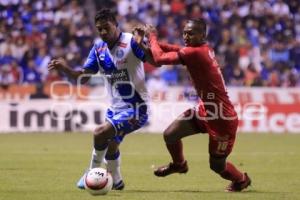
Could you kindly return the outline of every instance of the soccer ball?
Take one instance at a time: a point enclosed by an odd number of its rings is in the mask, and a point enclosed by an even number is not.
[[[103,168],[92,168],[87,174],[84,180],[84,184],[85,188],[90,194],[95,195],[104,195],[106,194],[112,189],[113,181],[111,174],[105,169]]]

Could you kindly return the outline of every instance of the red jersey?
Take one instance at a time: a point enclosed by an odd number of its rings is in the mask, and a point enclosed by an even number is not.
[[[159,44],[155,35],[151,34],[149,39],[152,52],[154,60],[157,64],[182,64],[186,66],[190,74],[194,84],[197,93],[203,102],[206,111],[208,115],[212,117],[211,119],[219,121],[221,119],[226,119],[229,117],[236,117],[236,113],[227,93],[222,75],[218,64],[215,58],[214,52],[208,44],[203,44],[197,47],[185,47],[181,48],[177,46],[165,44]]]

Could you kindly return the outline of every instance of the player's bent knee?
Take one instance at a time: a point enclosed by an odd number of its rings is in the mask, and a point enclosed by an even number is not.
[[[216,159],[216,160],[211,158],[209,164],[210,162],[210,169],[217,173],[220,173],[224,171],[225,169],[226,164],[226,160],[225,158],[223,159]]]
[[[114,127],[108,122],[106,122],[97,127],[94,131],[94,140],[96,143],[100,143],[107,142],[112,139],[113,139],[116,133],[116,131]]]
[[[223,163],[222,165],[217,163],[210,163],[210,169],[217,173],[221,173],[223,170],[224,172],[225,166]]]
[[[94,132],[94,137],[97,138],[109,138],[109,131],[106,131],[108,130],[104,127],[106,126],[102,126],[102,125],[98,127],[94,130],[93,134]]]
[[[103,134],[104,130],[105,129],[101,126],[97,127],[94,131],[93,134],[96,136]]]
[[[173,143],[177,141],[176,140],[170,132],[166,132],[166,130],[163,134],[164,140],[165,142],[169,144],[169,143]]]
[[[109,155],[113,155],[117,152],[119,151],[119,144],[114,141],[110,141],[112,142],[109,142],[107,153]]]
[[[173,144],[179,141],[180,139],[181,141],[181,137],[177,137],[179,136],[176,134],[169,134],[165,135],[164,133],[164,139],[165,143],[169,144]]]

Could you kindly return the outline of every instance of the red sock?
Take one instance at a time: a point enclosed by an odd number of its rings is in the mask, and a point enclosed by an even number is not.
[[[226,162],[226,165],[225,170],[220,173],[220,176],[225,179],[228,180],[235,182],[238,182],[243,181],[244,176],[243,173],[238,170],[232,163],[228,162]]]
[[[183,141],[179,140],[175,143],[171,144],[166,144],[168,150],[172,158],[174,164],[175,163],[180,164],[184,162],[185,160],[183,154],[183,147],[182,142]]]

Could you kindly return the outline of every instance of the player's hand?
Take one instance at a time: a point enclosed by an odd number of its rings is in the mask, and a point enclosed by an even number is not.
[[[61,58],[57,59],[55,59],[51,60],[48,64],[48,71],[50,71],[54,69],[58,70],[59,71],[65,71],[68,67],[68,66],[65,60]]]
[[[150,33],[152,33],[157,34],[157,30],[156,29],[153,25],[149,24],[146,24],[145,27],[145,35],[148,37]]]
[[[139,25],[135,27],[134,28],[132,32],[133,32],[133,37],[136,42],[140,45],[142,44],[144,39],[145,33],[145,26],[143,25]]]

